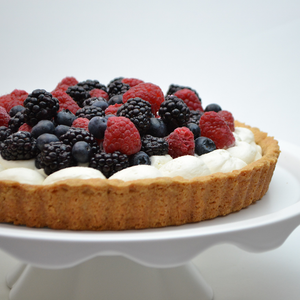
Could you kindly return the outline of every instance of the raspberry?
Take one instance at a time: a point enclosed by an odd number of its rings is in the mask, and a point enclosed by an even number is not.
[[[80,118],[82,117],[75,119],[72,124],[72,127],[81,128],[85,129],[87,132],[88,130],[89,119],[85,118]]]
[[[164,102],[164,95],[160,87],[151,83],[141,83],[129,89],[123,96],[123,102],[126,103],[130,98],[134,98],[138,97],[144,100],[149,102],[151,104],[152,112],[155,116],[156,115],[159,109],[162,102]]]
[[[202,112],[204,111],[203,109],[200,101],[196,94],[192,90],[188,89],[185,88],[185,89],[178,90],[178,91],[174,93],[174,95],[181,99],[186,103],[190,110],[198,110]]]
[[[22,131],[31,132],[32,128],[31,126],[25,123],[23,124],[19,127],[18,131]]]
[[[0,97],[0,106],[3,106],[6,110],[8,112],[10,111],[12,107],[19,105],[23,105],[24,100],[27,98],[28,94],[26,91],[16,89],[11,93]]]
[[[97,97],[97,98],[101,97],[107,100],[109,99],[109,97],[106,91],[103,91],[105,90],[94,88],[96,89],[92,89],[89,93],[91,98],[92,97]]]
[[[1,106],[5,108],[8,113],[9,111],[8,109],[7,111],[7,106],[9,106],[12,100],[11,97],[11,95],[9,94],[5,95],[4,95],[0,97],[0,106]]]
[[[108,106],[108,107],[105,111],[105,115],[109,115],[111,114],[116,115],[119,108],[120,107],[124,104],[120,104],[116,103],[116,104]]]
[[[76,102],[72,99],[72,97],[62,90],[59,90],[59,89],[52,92],[52,95],[59,100],[59,111],[62,111],[63,109],[67,109],[71,111],[74,115],[80,108]]]
[[[0,126],[3,126],[8,127],[8,122],[9,124],[10,117],[5,108],[1,106],[0,107]]]
[[[128,118],[124,117],[109,117],[107,123],[107,127],[106,129],[103,143],[103,147],[106,153],[111,153],[116,151],[120,151],[122,153],[127,155],[131,155],[140,151],[141,147],[141,140],[139,132],[135,126]]]
[[[139,79],[133,78],[123,78],[121,81],[121,82],[126,84],[130,86],[131,87],[133,87],[141,83],[143,83],[145,82]]]
[[[207,137],[211,139],[215,144],[218,149],[225,149],[230,147],[234,145],[235,141],[233,134],[228,126],[224,120],[217,113],[213,111],[209,111],[204,113],[200,120],[200,124],[201,136]]]
[[[78,81],[76,78],[72,77],[65,77],[65,78],[60,81],[62,82],[59,82],[55,89],[56,90],[58,89],[66,91],[69,86],[73,86],[77,85]]]
[[[168,92],[167,90],[167,95],[171,95],[176,93],[179,90],[184,89],[188,89],[194,92],[200,101],[201,103],[201,99],[198,94],[197,91],[189,87],[185,86],[171,84],[169,87]]]
[[[195,144],[194,140],[194,136],[192,132],[186,127],[177,127],[166,139],[169,145],[169,152],[168,150],[169,155],[173,158],[179,157],[185,155],[194,155]]]
[[[234,132],[235,131],[234,118],[231,112],[224,110],[222,110],[218,112],[218,115],[222,117],[222,118],[226,123],[229,127],[232,132]]]

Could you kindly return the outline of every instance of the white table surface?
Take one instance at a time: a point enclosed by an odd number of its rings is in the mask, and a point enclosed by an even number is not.
[[[51,91],[64,76],[74,76],[79,80],[96,79],[105,84],[117,76],[134,77],[160,85],[165,92],[170,83],[192,86],[201,96],[204,106],[215,101],[225,109],[232,111],[236,119],[257,127],[280,140],[285,140],[300,146],[299,128],[300,90],[300,2],[296,0],[267,0],[169,1],[123,1],[119,0],[107,1],[42,1],[0,0],[0,94],[10,93],[15,88],[31,91],[37,87]],[[300,275],[300,228],[298,227],[279,248],[265,253],[249,253],[230,245],[219,245],[207,250],[193,261],[216,293],[214,300],[280,300],[284,299],[298,300],[300,295],[299,279]],[[8,289],[5,284],[5,275],[17,261],[10,255],[0,251],[0,300],[8,299]]]

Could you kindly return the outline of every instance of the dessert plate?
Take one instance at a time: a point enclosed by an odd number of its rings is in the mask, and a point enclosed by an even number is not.
[[[281,153],[269,190],[262,200],[237,213],[203,222],[163,228],[116,232],[78,232],[28,228],[6,224],[0,224],[0,248],[24,262],[7,275],[7,285],[12,288],[10,295],[10,300],[43,300],[57,299],[73,299],[93,298],[101,293],[104,299],[140,299],[152,300],[183,299],[188,294],[191,300],[200,299],[209,300],[213,299],[213,292],[190,261],[204,250],[221,243],[231,243],[247,251],[260,252],[271,250],[280,246],[300,223],[300,148],[292,144],[280,141]]]
[[[222,243],[232,243],[245,250],[261,252],[273,249],[281,245],[289,235],[300,223],[300,148],[292,144],[280,141],[281,153],[269,190],[262,200],[237,213],[198,223],[171,227],[141,230],[133,230],[117,232],[108,231],[104,232],[98,232],[54,230],[43,228],[38,229],[6,224],[0,224],[0,248],[22,261],[39,267],[52,269],[70,267],[100,255],[104,256],[121,255],[146,266],[157,267],[172,267],[181,265],[189,261],[206,249],[214,245]]]

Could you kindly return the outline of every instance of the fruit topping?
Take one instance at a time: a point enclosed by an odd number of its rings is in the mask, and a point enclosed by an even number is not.
[[[36,145],[36,139],[33,138],[29,132],[17,131],[19,132],[14,133],[10,135],[2,142],[0,146],[1,154],[2,158],[6,160],[27,160],[33,158],[35,158],[38,152],[38,149]]]
[[[149,102],[151,104],[152,112],[155,116],[158,111],[162,102],[164,102],[164,95],[160,87],[154,84],[150,83],[141,83],[137,85],[128,90],[127,92],[123,94],[123,102],[126,103],[129,99],[137,97]]]
[[[116,151],[120,151],[122,153],[127,155],[131,155],[137,153],[141,148],[141,140],[139,132],[135,126],[132,121],[125,117],[119,116],[121,117],[110,117],[107,122],[107,127],[105,133],[103,144],[104,149],[106,153],[111,153]]]
[[[161,105],[159,111],[159,115],[161,118],[166,124],[169,130],[169,131],[173,131],[175,128],[185,126],[187,125],[190,115],[190,111],[188,107],[184,102],[183,100],[173,95],[169,95],[168,97],[167,95],[165,100]]]
[[[110,153],[106,153],[102,151],[103,152],[96,153],[93,155],[90,161],[89,166],[102,172],[104,176],[108,178],[115,173],[125,168],[129,167],[129,160],[127,155],[117,151]]]
[[[150,103],[140,98],[136,97],[137,98],[132,98],[130,99],[118,109],[117,114],[117,116],[123,116],[131,120],[134,124],[140,133],[142,134],[146,132],[150,126],[150,119],[152,116],[151,107]]]
[[[228,148],[234,145],[235,143],[235,139],[233,134],[227,124],[219,114],[214,111],[210,111],[204,113],[200,120],[200,125],[201,135],[209,138],[215,142],[216,148],[221,149]]]
[[[210,152],[216,150],[216,146],[214,142],[210,139],[206,137],[201,136],[196,139],[195,140],[195,153],[200,156],[203,154],[209,153]]]
[[[186,127],[178,127],[165,139],[168,141],[169,147],[168,154],[173,157],[171,158],[176,158],[180,156],[187,155],[194,155],[195,144],[194,140],[194,136],[192,132]]]
[[[37,89],[32,92],[24,101],[24,105],[25,109],[23,113],[25,122],[29,125],[32,126],[36,125],[40,120],[50,120],[55,117],[59,109],[59,101],[48,92],[42,89]]]

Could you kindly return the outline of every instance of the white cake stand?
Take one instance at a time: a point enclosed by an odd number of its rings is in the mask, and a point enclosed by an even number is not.
[[[281,155],[268,192],[261,201],[237,213],[207,221],[175,227],[119,232],[76,232],[45,229],[35,229],[4,224],[0,225],[0,248],[23,262],[7,275],[7,283],[10,288],[10,300],[45,300],[62,299],[66,300],[97,299],[124,299],[169,300],[195,299],[213,300],[213,293],[191,261],[203,251],[217,244],[230,243],[250,252],[264,252],[279,247],[300,223],[300,148],[285,142],[281,142]]]

